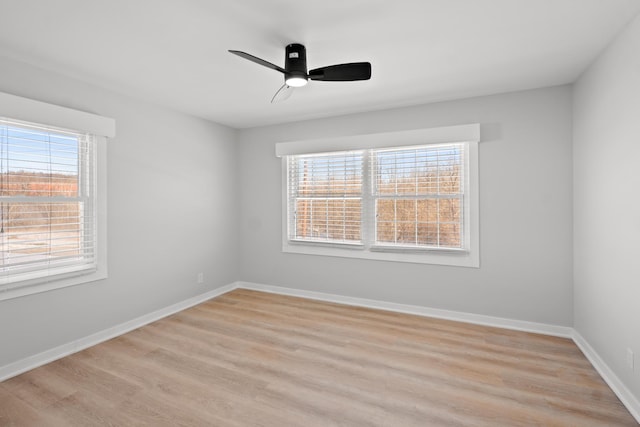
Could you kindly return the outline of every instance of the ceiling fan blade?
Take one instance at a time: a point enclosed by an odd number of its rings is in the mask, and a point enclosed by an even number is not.
[[[241,51],[233,50],[229,50],[229,52],[236,55],[248,60],[266,67],[280,72],[285,74],[285,69],[269,62],[262,59]]]
[[[276,103],[281,102],[289,98],[292,94],[294,90],[294,87],[289,86],[285,83],[276,93],[273,97],[271,101],[271,103]]]
[[[361,62],[357,63],[351,63],[341,64],[323,67],[311,70],[308,74],[309,79],[313,80],[328,81],[345,81],[368,80],[371,76],[371,64],[368,62]]]

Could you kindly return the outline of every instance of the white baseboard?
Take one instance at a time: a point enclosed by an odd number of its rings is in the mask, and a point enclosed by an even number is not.
[[[608,385],[614,392],[640,425],[640,402],[603,360],[578,331],[574,330],[573,339],[576,344]]]
[[[237,288],[237,283],[224,286],[147,314],[74,341],[70,342],[40,353],[0,367],[0,382],[43,365],[129,332],[140,327],[196,305]]]
[[[525,321],[482,315],[438,309],[421,306],[410,305],[337,295],[261,284],[248,282],[237,282],[238,288],[250,289],[260,291],[306,298],[356,306],[372,308],[422,316],[456,321],[494,327],[568,338],[573,338],[573,328],[561,326]]]

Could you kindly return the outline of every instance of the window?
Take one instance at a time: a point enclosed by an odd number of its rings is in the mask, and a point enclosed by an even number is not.
[[[291,241],[327,243],[337,243],[350,245],[362,243],[361,231],[363,190],[362,185],[362,176],[363,152],[332,153],[317,155],[293,156],[289,158],[288,168],[290,199],[289,207],[290,237]]]
[[[95,178],[94,155],[95,139],[91,135],[75,133],[12,121],[0,120],[0,267],[5,282],[46,275],[53,269],[66,272],[95,269]]]
[[[49,122],[68,124],[69,120],[77,122],[80,128],[96,129],[95,119],[112,120],[5,94],[0,94],[0,111],[16,112],[21,119],[0,117],[0,300],[95,280],[106,277],[105,253],[105,213],[104,177],[104,137],[82,130],[77,130],[27,121],[21,117],[50,118]]]
[[[283,175],[286,186],[284,193],[283,250],[289,252],[410,262],[478,267],[477,145],[479,128],[477,124],[469,133],[469,127],[455,127],[448,137],[441,129],[352,137],[335,140],[280,144],[277,149],[284,160]],[[349,150],[324,152],[322,148],[332,149],[342,144]]]
[[[417,249],[465,249],[464,240],[464,143],[375,150],[371,152],[372,189],[375,211],[375,245],[379,247]]]

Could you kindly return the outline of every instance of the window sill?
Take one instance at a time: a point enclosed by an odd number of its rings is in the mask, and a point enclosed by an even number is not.
[[[365,246],[361,243],[333,243],[324,241],[320,241],[306,240],[301,239],[297,240],[289,240],[288,244],[296,246],[308,246],[329,248],[351,250],[362,250]]]
[[[429,247],[411,246],[389,245],[375,245],[370,247],[370,250],[374,252],[388,252],[411,253],[429,253],[447,255],[459,255],[468,253],[468,251],[464,249],[456,248],[445,248]]]
[[[354,258],[383,261],[454,266],[475,268],[479,268],[479,258],[477,253],[460,250],[443,250],[439,251],[431,250],[400,250],[386,251],[379,247],[374,250],[361,249],[350,247],[339,247],[335,245],[330,246],[326,245],[305,244],[300,242],[292,242],[284,241],[282,249],[283,253],[289,253],[347,258]]]
[[[107,274],[106,269],[102,269],[98,268],[85,271],[86,272],[77,272],[66,274],[62,274],[45,278],[34,279],[29,281],[23,281],[8,285],[0,290],[0,301],[26,296],[49,291],[83,284],[93,282],[107,278]]]

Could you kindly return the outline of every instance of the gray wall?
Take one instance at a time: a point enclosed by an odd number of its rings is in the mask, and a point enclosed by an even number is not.
[[[637,17],[580,79],[575,87],[574,109],[574,246],[575,328],[590,344],[608,365],[640,401],[640,143],[640,17]],[[635,374],[627,367],[625,360],[627,347],[635,352]]]
[[[117,120],[117,137],[108,142],[108,236],[109,278],[101,281],[0,302],[0,366],[71,341],[232,282],[239,276],[237,237],[237,181],[233,179],[236,163],[235,130],[146,104],[84,83],[0,57],[0,91],[112,117]],[[197,272],[204,272],[205,284],[196,284]]]
[[[241,280],[279,286],[530,321],[570,326],[572,322],[572,163],[571,88],[566,86],[325,119],[244,130],[239,133],[240,189]],[[478,122],[483,125],[483,140],[480,144],[480,269],[364,260],[281,253],[281,162],[274,155],[274,143],[283,141],[462,124]]]

